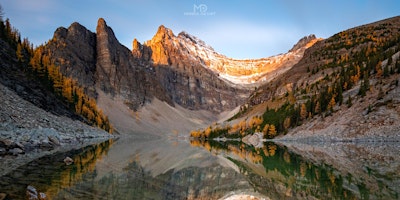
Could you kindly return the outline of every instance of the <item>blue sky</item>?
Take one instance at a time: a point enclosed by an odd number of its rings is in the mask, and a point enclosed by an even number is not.
[[[67,27],[74,22],[78,22],[94,32],[99,17],[103,17],[108,25],[112,27],[119,41],[130,49],[133,39],[136,38],[141,42],[151,39],[156,32],[159,25],[163,24],[173,30],[176,35],[183,30],[202,39],[217,51],[229,57],[240,59],[245,58],[257,58],[266,57],[286,52],[302,37],[313,33],[318,37],[326,38],[340,31],[360,25],[395,16],[400,15],[400,1],[396,0],[278,0],[231,0],[227,1],[219,0],[161,0],[157,1],[147,0],[0,0],[5,15],[17,29],[35,45],[39,45],[52,38],[54,31],[61,26]]]

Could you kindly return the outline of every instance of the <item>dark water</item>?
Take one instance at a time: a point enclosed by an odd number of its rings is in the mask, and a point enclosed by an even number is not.
[[[398,143],[336,144],[316,144],[310,145],[265,143],[263,148],[255,148],[239,142],[228,143],[216,142],[187,141],[174,138],[142,139],[121,138],[119,140],[106,142],[70,152],[40,158],[17,169],[0,179],[0,193],[6,193],[8,199],[26,199],[27,186],[33,186],[38,192],[46,195],[47,199],[218,199],[228,197],[234,194],[250,195],[254,197],[269,199],[400,199],[400,152]],[[74,159],[74,164],[67,166],[62,161],[67,155]]]

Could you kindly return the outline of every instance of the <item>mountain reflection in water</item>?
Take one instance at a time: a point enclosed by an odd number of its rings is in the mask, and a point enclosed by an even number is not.
[[[0,178],[0,193],[5,193],[9,199],[26,199],[25,193],[28,185],[34,186],[38,191],[44,193],[48,199],[218,199],[237,194],[244,194],[259,198],[284,199],[399,199],[400,170],[399,143],[369,144],[300,144],[288,143],[276,144],[268,141],[262,148],[255,148],[239,142],[191,141],[163,138],[142,139],[125,137],[115,141],[110,141],[69,152],[40,158]],[[62,162],[66,155],[74,159],[74,164],[67,166]]]

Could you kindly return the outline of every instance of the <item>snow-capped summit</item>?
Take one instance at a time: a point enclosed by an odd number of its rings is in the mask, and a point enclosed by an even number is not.
[[[209,45],[200,39],[184,31],[175,36],[171,30],[161,25],[153,38],[144,44],[152,49],[151,56],[153,64],[168,65],[195,65],[194,63],[200,64],[204,68],[211,70],[218,75],[218,77],[231,84],[241,86],[250,86],[259,85],[269,81],[278,75],[288,70],[301,59],[306,49],[314,44],[318,39],[313,35],[307,36],[301,39],[289,52],[269,57],[257,59],[247,59],[241,60],[230,58],[217,52]]]

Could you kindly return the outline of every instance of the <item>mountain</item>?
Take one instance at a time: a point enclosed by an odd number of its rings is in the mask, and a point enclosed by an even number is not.
[[[400,73],[400,16],[383,20],[342,31],[326,39],[319,41],[304,51],[304,55],[295,65],[266,84],[261,85],[252,93],[247,101],[230,121],[220,125],[213,125],[200,132],[194,131],[192,135],[203,137],[240,137],[257,132],[264,132],[264,137],[271,138],[278,137],[285,140],[306,141],[388,141],[399,141],[400,119],[399,109],[400,103],[399,87]],[[294,49],[298,49],[295,44]]]
[[[322,40],[306,50],[301,60],[296,64],[286,73],[260,88],[252,94],[248,102],[251,105],[256,105],[276,97],[284,95],[288,92],[294,92],[296,96],[301,96],[301,89],[307,89],[317,92],[316,84],[324,85],[328,85],[340,78],[349,78],[337,73],[343,69],[353,73],[357,71],[353,68],[356,64],[358,67],[373,68],[369,75],[373,75],[378,70],[374,69],[380,60],[382,65],[382,72],[390,55],[396,55],[398,50],[400,17],[394,17],[388,19],[364,25],[340,32],[326,39]],[[358,74],[358,79],[355,83],[350,85],[354,86],[360,83],[362,74]],[[398,56],[393,56],[390,65],[394,65]],[[332,79],[324,83],[323,79]],[[350,87],[342,88],[347,91]],[[314,88],[311,90],[312,84]]]
[[[137,49],[129,50],[118,42],[112,30],[103,19],[99,19],[96,33],[92,33],[77,23],[72,24],[68,29],[60,28],[55,32],[54,37],[45,47],[46,54],[51,58],[53,62],[60,66],[63,73],[68,76],[75,77],[94,97],[96,88],[114,97],[119,96],[123,98],[132,110],[136,110],[156,98],[171,105],[178,104],[186,108],[194,110],[204,109],[217,112],[235,107],[241,104],[247,96],[248,91],[240,88],[231,87],[218,79],[217,75],[196,64],[182,66],[178,63],[170,66],[166,59],[161,56],[167,52],[155,45],[150,47],[135,42]],[[168,37],[168,33],[173,35],[170,30],[161,27],[152,40],[154,44],[162,37]],[[163,44],[166,48],[170,44],[166,39]],[[240,98],[231,98],[235,93]]]
[[[243,86],[249,85],[252,87],[260,85],[267,82],[279,74],[283,73],[300,60],[305,50],[319,40],[313,35],[307,36],[303,38],[287,53],[265,58],[255,59],[240,60],[229,58],[214,51],[214,49],[198,38],[185,32],[181,32],[176,36],[168,29],[162,25],[152,40],[146,42],[144,45],[148,47],[153,53],[150,60],[155,64],[160,65],[187,66],[195,63],[200,66],[209,69],[221,78],[228,83],[233,84],[234,87],[238,85]],[[141,46],[133,44],[134,51],[137,51],[136,46]]]
[[[112,30],[103,19],[99,19],[95,34],[77,23],[73,23],[68,29],[64,28],[57,29],[52,40],[46,44],[45,51],[55,64],[60,66],[63,74],[76,78],[94,98],[99,90],[114,97],[121,97],[132,110],[137,110],[155,98],[172,105],[177,104],[189,110],[207,110],[217,113],[230,110],[244,103],[253,88],[266,82],[273,77],[286,71],[302,57],[303,51],[318,40],[312,35],[302,39],[295,49],[285,54],[262,59],[248,60],[235,60],[222,55],[216,52],[209,46],[199,39],[185,32],[180,32],[177,36],[168,28],[161,25],[153,38],[143,44],[134,39],[131,51],[119,43]]]

